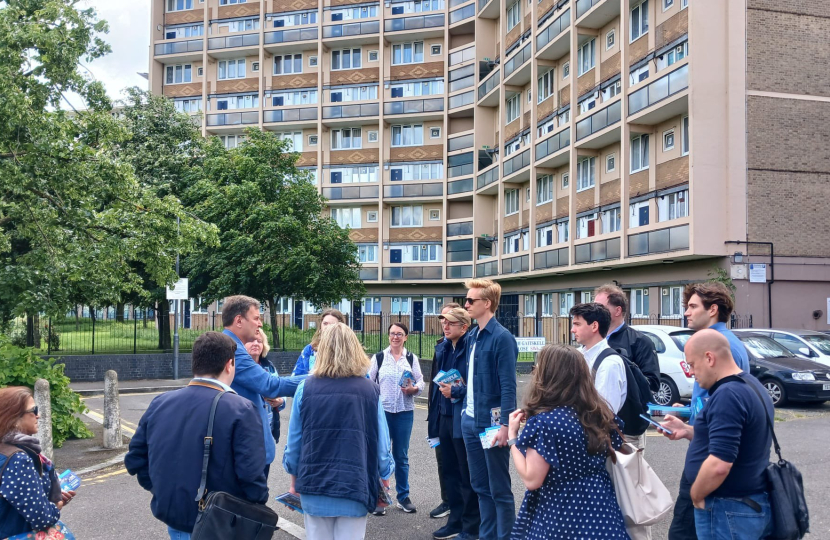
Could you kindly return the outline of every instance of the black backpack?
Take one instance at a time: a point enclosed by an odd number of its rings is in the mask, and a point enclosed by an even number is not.
[[[379,373],[385,357],[385,355],[383,351],[376,353],[375,358],[377,365],[377,372],[375,376],[375,382],[379,384]],[[413,368],[414,357],[413,353],[408,350],[405,356],[411,370],[412,366]]]
[[[612,348],[608,348],[602,351],[593,364],[592,371],[595,378],[596,373],[604,359],[610,356],[617,355],[622,358],[625,368],[627,387],[626,400],[617,415],[624,421],[623,434],[631,436],[638,436],[643,434],[649,426],[648,422],[639,415],[648,415],[648,404],[652,398],[648,381],[638,366],[628,358],[627,352],[623,350],[619,351]]]

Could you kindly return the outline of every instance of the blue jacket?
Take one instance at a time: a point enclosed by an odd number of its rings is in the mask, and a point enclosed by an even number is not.
[[[725,336],[728,340],[733,358],[735,362],[741,369],[744,373],[750,373],[749,359],[745,346],[735,334],[726,327],[725,323],[717,322],[709,328],[719,332]],[[691,400],[691,410],[692,412],[689,424],[693,426],[697,416],[703,409],[710,396],[709,392],[705,389],[701,388],[695,379]]]
[[[439,426],[439,416],[451,416],[453,424],[453,438],[462,438],[461,425],[461,414],[466,405],[466,385],[451,388],[451,397],[459,400],[454,403],[440,393],[440,387],[432,382],[430,389],[428,423],[428,436],[432,438],[438,436]],[[468,375],[467,350],[466,334],[457,343],[454,350],[451,342],[445,339],[436,345],[433,362],[439,364],[432,369],[436,373],[441,370],[446,372],[454,369],[458,370],[465,382]]]
[[[250,400],[259,413],[265,446],[265,461],[268,465],[275,459],[275,442],[271,432],[269,416],[270,406],[263,400],[263,396],[269,398],[293,396],[299,383],[304,380],[306,376],[290,377],[279,377],[276,373],[270,374],[252,359],[239,338],[229,330],[225,329],[223,333],[231,337],[237,344],[235,355],[235,375],[231,388],[241,396]]]
[[[311,366],[311,359],[315,354],[311,344],[307,344],[303,349],[295,365],[295,367],[292,373],[293,376],[306,375],[310,372]]]
[[[502,425],[507,426],[509,421],[509,415],[516,407],[516,367],[518,355],[518,347],[514,336],[493,317],[484,328],[479,327],[467,333],[467,366],[475,345],[473,361],[473,393],[475,424],[477,429],[485,429],[491,425],[490,414],[492,408],[501,408],[500,420]],[[470,381],[466,381],[469,389]]]
[[[23,533],[47,528],[55,524],[60,519],[60,511],[48,498],[51,488],[51,478],[49,472],[37,456],[24,451],[13,454],[0,479],[0,539]],[[0,469],[8,460],[5,455],[0,455]]]
[[[206,433],[211,405],[220,387],[207,383],[194,383],[184,388],[162,394],[154,399],[140,421],[124,461],[127,471],[136,477],[141,486],[152,493],[151,509],[154,516],[172,528],[185,532],[192,532],[198,512],[196,497],[200,482]],[[265,473],[265,451],[260,418],[252,402],[228,391],[219,402],[214,423],[213,440],[207,478],[207,492],[222,491],[252,502],[266,503],[268,494]]]

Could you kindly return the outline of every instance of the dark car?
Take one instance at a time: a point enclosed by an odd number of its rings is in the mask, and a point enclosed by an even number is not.
[[[821,364],[798,357],[769,337],[751,332],[735,333],[745,346],[749,354],[751,374],[760,380],[768,392],[775,406],[780,406],[790,401],[821,403],[830,400],[830,368]]]

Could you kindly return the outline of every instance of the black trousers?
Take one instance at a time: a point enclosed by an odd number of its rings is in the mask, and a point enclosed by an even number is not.
[[[447,524],[449,528],[477,537],[479,532],[480,516],[478,497],[472,488],[466,450],[463,438],[452,438],[453,424],[453,417],[441,416],[439,422],[439,435],[440,443],[438,447],[442,454],[442,474],[447,493],[447,502],[450,507],[451,511]]]
[[[442,461],[442,453],[439,445],[438,447],[435,447],[435,451],[439,480],[441,500],[443,504],[448,504],[447,494],[445,488],[445,481],[444,477],[442,473],[443,466]]]
[[[681,477],[678,495],[674,506],[673,517],[668,534],[668,540],[697,540],[695,524],[694,509],[690,494],[691,485],[686,479],[684,469],[684,473]]]

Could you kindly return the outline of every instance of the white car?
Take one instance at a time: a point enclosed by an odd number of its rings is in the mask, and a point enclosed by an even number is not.
[[[826,366],[830,366],[830,335],[821,332],[808,330],[751,329],[747,331],[768,336],[794,354]]]
[[[652,340],[659,359],[660,371],[660,386],[659,391],[653,394],[654,402],[659,405],[670,405],[679,402],[681,398],[687,399],[691,397],[694,382],[694,378],[686,361],[683,349],[687,341],[694,331],[685,328],[665,325],[634,325],[633,328],[643,333]]]

